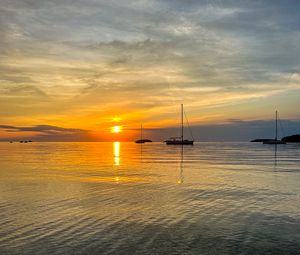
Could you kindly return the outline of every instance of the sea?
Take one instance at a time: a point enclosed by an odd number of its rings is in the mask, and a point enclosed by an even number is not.
[[[273,145],[245,142],[198,142],[191,146],[174,146],[156,142],[143,144],[128,142],[96,143],[73,142],[59,143],[48,142],[18,143],[1,142],[0,147],[0,255],[19,255],[127,254],[300,254],[300,144]]]

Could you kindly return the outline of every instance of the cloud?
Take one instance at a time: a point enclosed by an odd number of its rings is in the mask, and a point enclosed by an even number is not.
[[[67,128],[49,125],[23,126],[0,125],[0,131],[5,132],[5,136],[0,140],[6,140],[10,139],[11,134],[14,133],[23,139],[28,139],[38,141],[90,141],[90,131],[88,130],[73,128]]]
[[[5,125],[0,125],[0,129],[4,129],[10,132],[31,132],[33,131],[41,133],[50,134],[59,132],[64,133],[72,133],[83,132],[87,132],[87,130],[78,129],[74,128],[66,128],[48,125],[38,125],[30,127],[21,127]]]
[[[202,1],[194,0],[182,1],[164,0],[130,1],[78,0],[74,1],[2,0],[0,10],[0,81],[1,116],[7,124],[13,119],[17,120],[22,116],[32,115],[35,123],[47,123],[48,119],[72,121],[81,118],[81,114],[93,115],[89,122],[94,122],[96,109],[112,114],[127,112],[141,116],[150,114],[152,120],[170,119],[175,106],[180,103],[188,103],[191,110],[199,115],[215,115],[214,108],[219,107],[221,122],[227,119],[232,111],[230,107],[244,103],[244,115],[256,104],[273,106],[285,99],[285,93],[300,94],[300,65],[299,28],[300,20],[297,11],[298,1],[291,1],[289,5],[278,1]],[[296,107],[289,106],[292,117]],[[300,105],[294,100],[290,105]],[[30,125],[30,120],[26,120],[26,124]]]
[[[58,132],[65,133],[83,132],[87,132],[87,130],[78,129],[72,128],[66,128],[48,125],[38,125],[30,127],[21,127],[5,125],[0,125],[0,129],[6,129],[7,131],[14,132],[31,132],[33,131],[43,133],[50,134]]]
[[[1,93],[3,97],[3,95],[16,97],[19,96],[36,96],[43,97],[47,96],[46,93],[37,87],[32,85],[17,85],[19,86],[11,85],[13,86],[9,86],[0,88]]]

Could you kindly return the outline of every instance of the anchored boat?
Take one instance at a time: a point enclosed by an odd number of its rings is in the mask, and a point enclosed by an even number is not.
[[[287,143],[281,140],[278,140],[278,134],[277,136],[278,130],[277,132],[278,126],[277,124],[278,120],[278,114],[276,110],[275,125],[275,137],[274,141],[273,139],[266,140],[262,143],[265,144],[285,144]]]
[[[141,123],[140,137],[141,135],[140,139],[136,140],[135,143],[139,143],[140,144],[150,142],[152,142],[152,140],[147,139],[143,139],[143,135],[142,130],[143,130],[142,125]]]
[[[181,104],[181,136],[179,137],[172,137],[165,141],[166,144],[169,145],[193,145],[194,141],[195,140],[192,140],[184,139],[184,135],[183,132],[184,128],[183,121],[183,113],[184,115],[183,108],[183,104]]]

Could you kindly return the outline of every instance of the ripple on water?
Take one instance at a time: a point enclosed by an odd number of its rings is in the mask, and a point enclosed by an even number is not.
[[[1,143],[0,148],[1,157],[0,162],[0,254],[54,254],[235,254],[296,254],[300,249],[300,230],[299,181],[300,151],[298,147],[288,146],[278,149],[276,157],[271,147],[265,147],[259,144],[237,143],[197,143],[192,147],[185,148],[171,147],[158,143],[142,146],[131,143],[120,143],[117,161],[113,144],[109,143],[75,143],[34,143],[23,146]]]

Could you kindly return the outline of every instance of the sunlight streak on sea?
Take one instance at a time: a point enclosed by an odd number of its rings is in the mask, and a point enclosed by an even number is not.
[[[197,143],[193,146],[168,146],[162,143],[137,144],[133,143],[33,143],[26,144],[14,143],[0,143],[0,255],[32,254],[219,254],[299,254],[300,246],[300,145],[279,145],[276,151],[274,146],[251,143]]]

